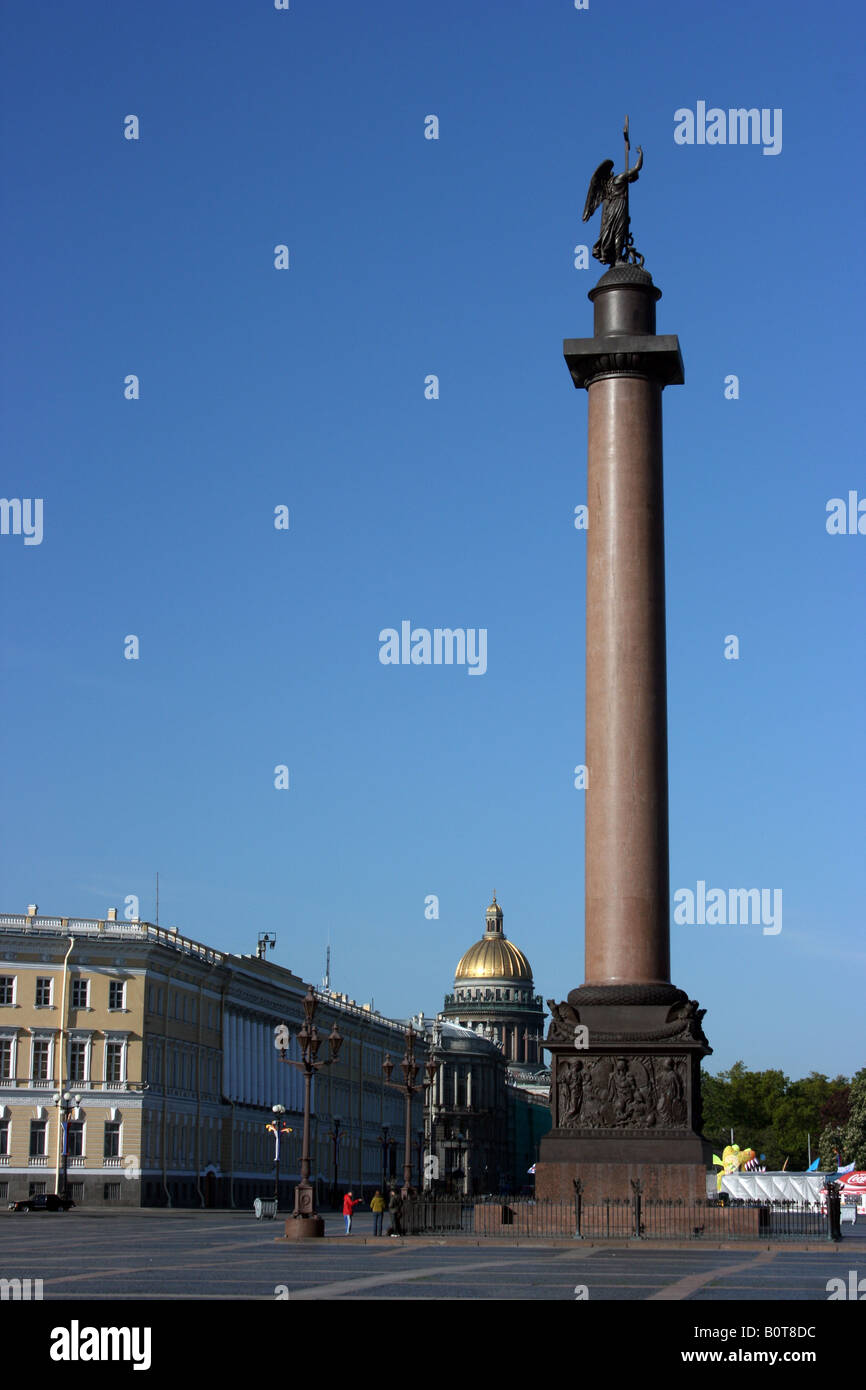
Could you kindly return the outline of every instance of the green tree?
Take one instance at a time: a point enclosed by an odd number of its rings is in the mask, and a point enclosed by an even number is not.
[[[764,1155],[767,1169],[803,1170],[808,1166],[811,1135],[811,1158],[820,1157],[821,1167],[835,1167],[834,1146],[844,1148],[848,1161],[866,1164],[866,1069],[857,1075],[864,1080],[850,1086],[846,1078],[838,1075],[831,1081],[822,1073],[812,1072],[806,1077],[792,1082],[779,1069],[751,1072],[741,1060],[726,1072],[702,1075],[703,1131],[720,1157],[734,1130],[734,1142]]]
[[[830,1159],[829,1168],[835,1167],[835,1153],[839,1153],[842,1167],[853,1162],[857,1170],[866,1169],[866,1067],[857,1072],[851,1082],[849,1094],[849,1114],[844,1124],[831,1123],[821,1135],[821,1157],[823,1166],[826,1159]]]

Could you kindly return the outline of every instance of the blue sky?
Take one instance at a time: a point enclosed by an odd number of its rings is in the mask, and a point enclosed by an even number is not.
[[[254,950],[258,930],[277,932],[275,959],[318,981],[330,936],[333,985],[394,1015],[436,1010],[496,888],[509,934],[529,955],[541,993],[560,998],[583,979],[583,800],[572,771],[583,760],[585,537],[572,523],[586,490],[586,404],[562,362],[562,339],[591,334],[589,291],[602,269],[575,270],[573,248],[599,236],[580,220],[590,175],[605,156],[621,162],[624,113],[646,162],[630,199],[634,236],[661,291],[658,332],[679,334],[687,381],[664,395],[672,888],[781,888],[784,929],[672,925],[673,978],[706,1008],[713,1070],[732,1064],[850,1073],[861,1065],[864,971],[864,535],[827,535],[827,500],[866,492],[862,442],[862,187],[857,170],[863,16],[848,4],[632,4],[442,0],[434,7],[397,0],[201,3],[6,5],[3,156],[6,173],[3,496],[44,499],[43,543],[0,536],[4,664],[2,909],[99,916],[134,893],[151,920],[158,870],[161,921],[222,949]],[[417,626],[486,628],[489,669],[381,665],[378,633],[407,619]],[[674,111],[698,105],[782,110],[782,147],[676,145]],[[123,399],[127,374],[140,377],[140,400]],[[739,637],[740,660],[724,660],[726,635]],[[289,531],[273,529],[277,505],[290,508]],[[126,115],[139,116],[140,139],[124,139]],[[290,269],[274,269],[276,245],[289,246]],[[139,660],[124,659],[126,635],[140,638]],[[439,116],[439,140],[423,138],[427,115]],[[289,790],[274,789],[276,765],[289,767]],[[428,374],[439,376],[439,400],[424,399]],[[739,376],[739,400],[724,397],[727,375]]]

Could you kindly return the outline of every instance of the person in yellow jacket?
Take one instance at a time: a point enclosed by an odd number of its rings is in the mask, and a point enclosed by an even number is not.
[[[375,1194],[371,1200],[370,1205],[374,1220],[373,1231],[374,1236],[379,1236],[383,1235],[383,1221],[386,1204],[385,1200],[380,1190],[376,1190]]]

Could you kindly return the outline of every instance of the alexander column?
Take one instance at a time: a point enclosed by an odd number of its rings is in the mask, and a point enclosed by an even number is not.
[[[552,1131],[542,1140],[536,1174],[537,1196],[570,1197],[579,1177],[586,1201],[630,1196],[638,1178],[646,1198],[704,1198],[707,1146],[700,1136],[700,1059],[711,1051],[700,1026],[704,1011],[670,982],[666,662],[662,439],[662,390],[684,382],[683,367],[677,336],[656,336],[656,304],[661,296],[630,233],[628,191],[643,165],[642,149],[631,169],[626,119],[626,162],[621,174],[608,159],[593,174],[583,216],[586,222],[603,203],[601,233],[592,255],[609,267],[589,294],[594,310],[594,337],[564,341],[564,355],[575,386],[588,391],[588,494],[586,663],[585,982],[561,1004],[549,1001],[553,1017],[546,1045],[552,1054]]]

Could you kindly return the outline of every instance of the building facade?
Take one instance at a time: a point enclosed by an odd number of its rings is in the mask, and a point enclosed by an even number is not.
[[[0,1203],[67,1188],[74,1202],[87,1205],[241,1206],[274,1192],[276,1173],[273,1105],[284,1105],[279,1167],[281,1200],[287,1206],[300,1176],[304,1083],[298,1071],[280,1060],[273,1029],[283,1023],[296,1035],[307,984],[290,971],[255,957],[228,955],[154,924],[119,920],[113,908],[104,920],[40,916],[34,907],[26,915],[0,914]],[[402,1182],[404,1097],[385,1085],[381,1064],[388,1051],[400,1067],[406,1027],[340,995],[318,993],[317,1027],[326,1036],[335,1021],[344,1040],[337,1065],[323,1069],[312,1085],[312,1174],[322,1201],[335,1185],[371,1190],[394,1172]],[[421,1096],[413,1101],[412,1134],[424,1135]],[[417,1053],[422,1068],[427,1055],[422,1044]],[[294,1035],[288,1055],[298,1057]]]
[[[542,1135],[550,1128],[549,1092],[550,1074],[543,1061],[544,1006],[542,997],[535,993],[531,967],[524,953],[504,935],[502,910],[494,895],[486,914],[484,935],[462,955],[455,972],[453,992],[446,995],[438,1032],[434,1028],[430,1042],[439,1067],[433,1093],[429,1131],[441,1189],[462,1194],[513,1192],[532,1187],[532,1170]]]

